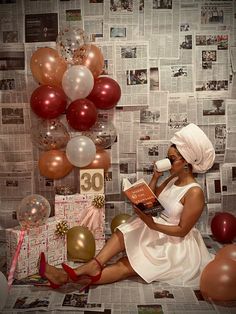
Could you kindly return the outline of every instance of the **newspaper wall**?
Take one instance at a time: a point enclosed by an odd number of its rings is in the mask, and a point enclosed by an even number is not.
[[[124,211],[127,205],[121,195],[121,179],[127,176],[132,182],[143,176],[148,181],[151,175],[153,162],[166,156],[170,138],[177,130],[191,122],[198,124],[210,138],[216,150],[216,160],[214,166],[205,176],[197,177],[205,191],[206,207],[205,213],[209,215],[209,208],[216,206],[220,210],[235,212],[233,205],[235,201],[234,185],[236,152],[236,52],[236,1],[217,1],[203,0],[199,1],[177,0],[160,1],[156,0],[98,1],[73,0],[69,1],[52,0],[48,1],[0,1],[0,98],[1,102],[0,119],[0,180],[1,192],[0,228],[14,227],[17,223],[15,212],[19,202],[25,196],[37,192],[48,198],[53,208],[55,189],[58,185],[74,186],[78,193],[78,168],[66,177],[56,181],[40,176],[37,163],[40,152],[31,142],[30,128],[40,119],[30,110],[30,98],[32,93],[38,86],[31,73],[30,60],[34,51],[41,47],[50,47],[56,49],[56,39],[58,32],[68,27],[83,28],[90,40],[101,49],[104,57],[104,68],[102,74],[116,79],[122,90],[121,99],[114,110],[99,111],[99,115],[113,122],[117,131],[117,141],[109,150],[112,165],[105,176],[105,192],[107,200],[122,203]],[[207,218],[203,215],[201,220],[202,230],[210,230]],[[79,134],[68,127],[71,136]],[[68,126],[65,115],[59,118]]]

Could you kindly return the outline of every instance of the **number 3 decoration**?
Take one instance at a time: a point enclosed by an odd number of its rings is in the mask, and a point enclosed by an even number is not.
[[[104,170],[102,169],[90,169],[82,170],[81,168],[80,173],[80,192],[81,194],[92,193],[104,193]]]

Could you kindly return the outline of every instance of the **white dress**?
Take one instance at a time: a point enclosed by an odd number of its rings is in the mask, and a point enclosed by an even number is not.
[[[158,231],[150,229],[139,217],[135,215],[130,218],[127,222],[117,228],[123,233],[127,256],[132,267],[146,282],[158,281],[177,286],[194,287],[198,287],[201,273],[204,267],[213,259],[213,255],[208,252],[200,233],[196,228],[192,228],[188,234],[184,237],[169,236]],[[196,186],[201,187],[196,183],[191,183],[182,187],[177,186],[174,184],[177,178],[173,178],[167,185],[157,199],[165,209],[159,218],[154,217],[154,221],[166,225],[178,225],[183,207],[181,199],[190,188]]]

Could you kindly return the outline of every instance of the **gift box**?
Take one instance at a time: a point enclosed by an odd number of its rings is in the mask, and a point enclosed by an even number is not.
[[[17,266],[14,274],[14,278],[21,279],[34,274],[38,273],[38,266],[39,256],[41,252],[44,252],[47,259],[50,264],[56,266],[67,260],[67,254],[66,237],[61,237],[55,234],[56,227],[59,221],[56,217],[50,217],[44,225],[27,230],[24,237],[17,263]],[[11,265],[12,260],[16,251],[20,236],[20,227],[16,227],[12,228],[6,229],[7,255],[7,272],[9,272]]]
[[[104,194],[79,194],[77,193],[73,195],[55,195],[55,215],[57,219],[64,220],[68,223],[70,229],[75,226],[86,226],[93,234],[95,239],[96,247],[96,251],[100,251],[105,243],[105,199]]]

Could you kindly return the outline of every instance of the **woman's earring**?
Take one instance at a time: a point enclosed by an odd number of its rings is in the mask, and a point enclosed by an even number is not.
[[[189,169],[188,164],[185,164],[184,166],[184,170],[185,172],[189,172]]]

